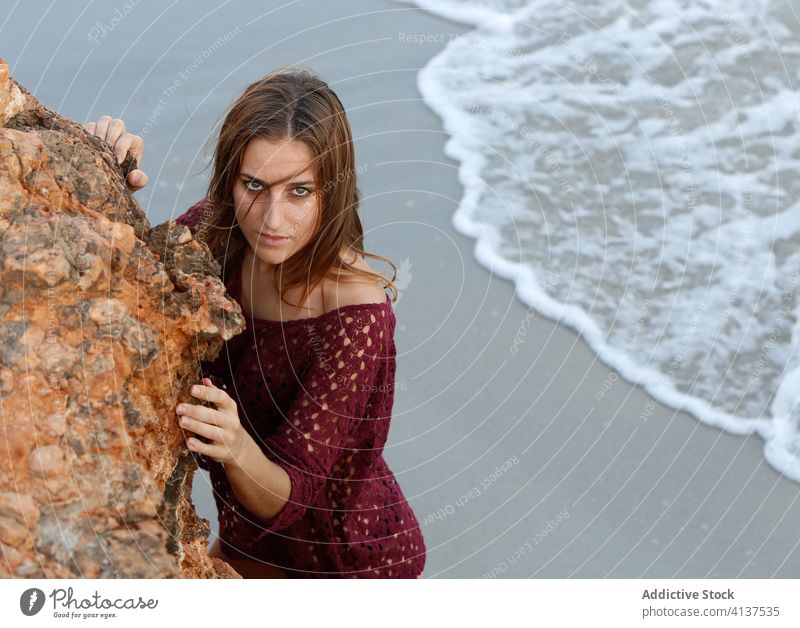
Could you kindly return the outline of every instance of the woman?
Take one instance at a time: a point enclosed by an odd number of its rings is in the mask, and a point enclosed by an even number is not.
[[[191,434],[186,443],[210,475],[219,512],[221,546],[213,548],[245,576],[410,578],[422,576],[427,551],[419,524],[383,456],[394,397],[395,358],[393,301],[398,297],[393,281],[372,270],[363,256],[390,259],[364,251],[352,134],[344,109],[329,85],[307,70],[278,69],[247,87],[227,112],[218,137],[207,196],[177,219],[207,244],[220,263],[228,292],[239,301],[247,323],[246,331],[226,343],[216,362],[201,365],[207,376],[191,390],[198,403],[178,406],[182,426]],[[123,122],[105,116],[86,128],[109,142],[121,162],[128,150],[141,160],[142,138],[126,133]],[[132,191],[147,185],[147,174],[136,169],[127,176]]]

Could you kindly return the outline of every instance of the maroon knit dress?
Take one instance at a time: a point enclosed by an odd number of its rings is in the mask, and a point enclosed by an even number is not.
[[[209,470],[218,511],[221,549],[232,558],[260,560],[281,568],[292,578],[364,577],[375,578],[416,578],[423,571],[427,551],[419,523],[382,454],[389,429],[394,396],[395,372],[394,314],[389,296],[384,303],[346,305],[316,317],[285,321],[252,319],[245,313],[246,331],[226,342],[216,361],[201,364],[204,376],[209,376],[236,401],[241,423],[268,458],[285,469],[293,484],[288,501],[272,521],[262,520],[239,503],[232,490],[222,464],[196,453],[199,467]],[[242,256],[223,274],[229,294],[241,304]],[[205,198],[175,220],[195,233],[203,217]]]

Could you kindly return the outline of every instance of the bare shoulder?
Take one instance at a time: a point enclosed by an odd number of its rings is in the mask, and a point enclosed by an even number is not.
[[[326,312],[348,305],[369,304],[382,304],[388,299],[380,281],[361,277],[353,277],[346,280],[339,280],[329,279],[324,282],[323,292]],[[375,272],[360,255],[354,265],[358,269],[371,272]]]

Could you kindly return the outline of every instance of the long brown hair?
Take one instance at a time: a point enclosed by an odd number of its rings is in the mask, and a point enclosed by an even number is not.
[[[394,282],[397,276],[397,267],[389,258],[364,251],[363,245],[363,227],[359,216],[360,192],[357,186],[354,148],[350,126],[342,104],[332,89],[310,70],[298,66],[278,68],[247,87],[227,110],[217,138],[213,162],[214,168],[208,187],[203,221],[198,232],[222,267],[225,277],[248,245],[236,222],[233,189],[248,141],[258,138],[276,141],[298,140],[306,145],[314,156],[312,168],[317,186],[320,209],[313,236],[305,246],[275,268],[275,289],[284,303],[285,292],[295,287],[304,286],[299,305],[304,303],[315,287],[327,277],[346,280],[355,276],[383,281],[393,292],[392,303],[397,300],[398,292]],[[393,276],[389,280],[385,275],[356,268],[339,255],[343,247],[362,255],[383,260],[393,267]]]

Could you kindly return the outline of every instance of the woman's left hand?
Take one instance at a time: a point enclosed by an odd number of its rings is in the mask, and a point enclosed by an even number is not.
[[[213,403],[216,408],[185,403],[179,404],[176,410],[181,417],[180,424],[183,428],[208,439],[208,444],[196,438],[187,438],[187,446],[191,450],[207,456],[221,463],[242,464],[251,437],[242,426],[239,419],[236,402],[223,390],[215,386],[209,378],[204,378],[201,384],[192,386],[191,391],[192,396]]]

